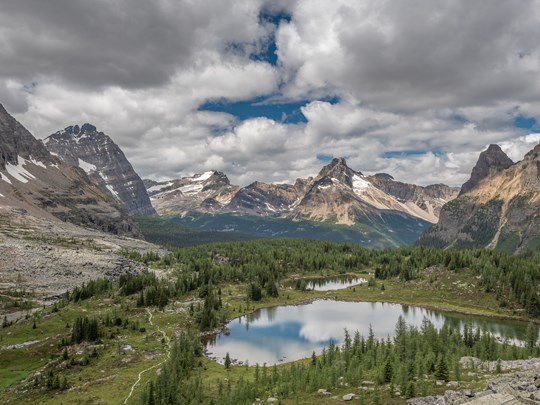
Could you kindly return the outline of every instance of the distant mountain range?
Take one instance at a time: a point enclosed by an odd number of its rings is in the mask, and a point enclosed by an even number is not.
[[[160,182],[144,180],[153,205],[161,215],[180,215],[178,221],[187,226],[218,231],[239,232],[257,237],[303,237],[352,242],[378,248],[413,243],[425,229],[438,220],[438,215],[443,205],[457,196],[459,189],[440,184],[424,187],[398,182],[387,174],[367,176],[348,167],[344,158],[338,158],[325,165],[315,178],[297,179],[294,184],[272,184],[256,181],[245,187],[233,186],[225,174],[217,171],[211,171],[184,178]]]
[[[141,180],[121,150],[110,137],[90,124],[69,126],[49,136],[41,143],[0,106],[0,205],[22,210],[36,216],[58,219],[116,234],[140,235],[132,215],[163,215],[177,219],[165,223],[223,232],[240,232],[243,237],[305,237],[353,242],[376,248],[414,243],[443,247],[488,247],[519,254],[540,247],[540,145],[529,152],[521,162],[514,163],[497,145],[492,145],[481,154],[469,180],[459,189],[440,184],[425,187],[396,181],[390,174],[366,175],[349,167],[343,158],[334,159],[322,168],[316,177],[298,179],[292,184],[273,184],[256,181],[244,187],[233,185],[223,172],[212,171],[167,181]],[[152,222],[153,232],[160,228],[159,222]]]
[[[161,182],[144,180],[153,205],[160,214],[177,214],[184,215],[195,212],[202,213],[231,213],[260,216],[276,216],[293,219],[301,219],[332,222],[338,224],[352,225],[360,219],[383,215],[387,212],[392,212],[434,223],[438,221],[438,215],[443,205],[457,196],[459,189],[440,184],[424,187],[395,181],[392,176],[385,174],[366,176],[348,167],[345,159],[339,158],[326,165],[315,178],[299,179],[293,184],[271,184],[256,181],[245,187],[232,185],[225,174],[215,171],[211,171],[180,179]]]

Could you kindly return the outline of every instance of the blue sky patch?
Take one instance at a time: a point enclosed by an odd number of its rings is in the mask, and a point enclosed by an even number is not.
[[[291,102],[276,103],[269,101],[264,96],[249,100],[232,102],[227,100],[211,101],[204,103],[199,107],[198,111],[224,112],[235,116],[240,120],[244,120],[257,117],[265,117],[280,122],[291,124],[306,123],[307,119],[302,113],[300,109],[312,100],[302,100]],[[321,100],[334,104],[340,101],[337,97],[334,97]]]
[[[514,125],[519,128],[526,129],[530,131],[535,133],[539,133],[540,131],[540,127],[536,119],[532,117],[519,116],[517,117],[516,117],[514,121]]]
[[[274,66],[277,65],[278,58],[276,53],[277,49],[274,32],[272,34],[267,43],[263,45],[262,49],[259,53],[251,55],[252,60],[260,61],[264,61]],[[278,13],[267,11],[269,10],[263,10],[259,15],[259,22],[262,24],[272,24],[277,27],[280,23],[285,22],[291,21],[291,15],[284,12],[278,12]]]
[[[414,150],[392,151],[383,152],[382,157],[388,159],[393,158],[397,158],[413,156],[420,156],[424,155],[428,153],[432,153],[436,156],[441,156],[445,153],[440,150],[436,149],[437,150],[430,150],[432,151],[424,150]]]
[[[316,155],[317,160],[324,162],[330,162],[334,158],[333,155],[329,154],[325,154],[321,153]]]

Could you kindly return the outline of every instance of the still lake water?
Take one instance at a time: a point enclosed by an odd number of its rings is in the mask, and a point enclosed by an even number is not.
[[[528,323],[436,311],[410,306],[377,302],[351,302],[328,300],[317,300],[307,304],[263,308],[252,313],[233,320],[226,325],[228,332],[220,334],[206,342],[207,356],[222,363],[228,351],[231,358],[254,365],[258,363],[272,365],[276,363],[287,362],[309,357],[314,350],[318,355],[331,340],[340,345],[343,341],[345,327],[353,337],[356,330],[367,338],[370,323],[376,337],[383,338],[393,335],[398,316],[403,316],[407,324],[420,327],[424,316],[428,319],[439,329],[446,321],[453,325],[462,327],[467,323],[500,337],[515,340],[524,339]]]
[[[324,291],[338,290],[347,288],[363,284],[367,284],[368,280],[364,278],[359,277],[350,275],[341,275],[333,277],[309,278],[303,279],[302,280],[305,284],[307,290]],[[286,282],[286,286],[294,288],[296,284],[299,280],[294,280],[287,283]]]

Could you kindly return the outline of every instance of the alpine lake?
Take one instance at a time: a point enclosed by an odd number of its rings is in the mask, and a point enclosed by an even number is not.
[[[438,330],[446,323],[454,327],[462,329],[467,325],[471,325],[475,331],[488,332],[495,336],[501,341],[507,340],[509,343],[520,344],[525,337],[528,324],[520,321],[434,310],[407,305],[379,302],[355,302],[326,299],[318,299],[307,303],[263,308],[235,319],[226,324],[221,333],[205,339],[204,343],[207,357],[223,363],[227,352],[234,364],[263,365],[279,364],[309,357],[314,353],[318,354],[332,342],[337,345],[343,344],[346,329],[352,338],[357,330],[364,339],[368,337],[371,328],[375,338],[384,339],[393,337],[397,321],[401,315],[408,326],[420,327],[425,319],[430,320]],[[346,276],[303,280],[302,288],[328,291],[350,287],[365,283],[365,279]],[[287,286],[294,288],[296,280]]]

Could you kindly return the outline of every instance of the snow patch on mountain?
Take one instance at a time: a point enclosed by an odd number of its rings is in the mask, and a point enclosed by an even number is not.
[[[39,166],[46,169],[47,167],[43,162],[36,160],[30,156],[30,163],[31,161],[34,165]]]
[[[171,186],[175,183],[172,182],[169,182],[165,184],[159,184],[148,188],[147,191],[150,193],[159,191]]]
[[[203,184],[191,184],[193,185],[188,185],[180,187],[179,189],[182,193],[187,195],[196,194],[203,190],[203,186],[204,188]]]
[[[208,171],[206,172],[201,174],[197,174],[190,179],[190,181],[204,181],[209,179],[214,173],[213,171]]]
[[[78,158],[78,166],[83,169],[86,173],[89,173],[97,170],[96,166],[85,161],[80,158]]]
[[[372,187],[371,183],[370,183],[359,176],[355,174],[352,179],[353,185],[353,189],[357,194],[370,187]]]
[[[108,184],[107,186],[106,184],[106,187],[117,200],[120,200],[120,198],[117,192],[115,191],[113,186]]]
[[[24,168],[28,161],[19,156],[18,157],[18,164],[14,165],[8,162],[6,165],[6,170],[9,175],[15,179],[23,183],[27,183],[30,180],[35,179],[35,176],[33,175]]]

